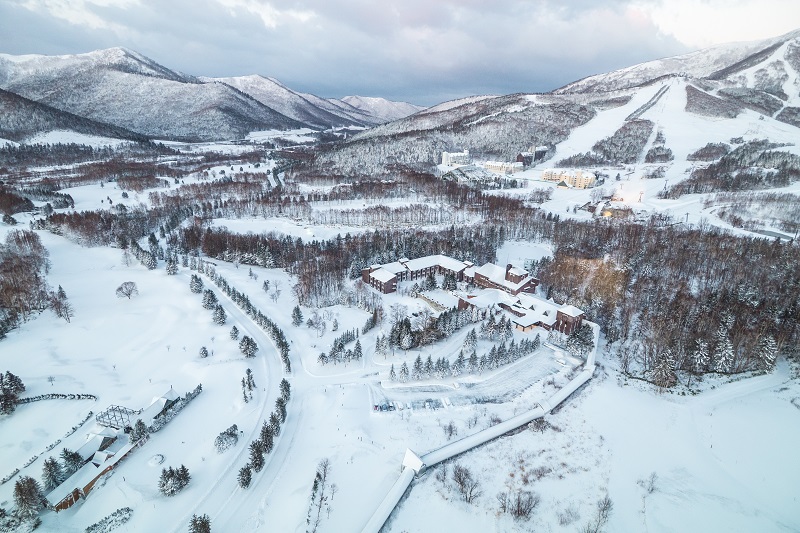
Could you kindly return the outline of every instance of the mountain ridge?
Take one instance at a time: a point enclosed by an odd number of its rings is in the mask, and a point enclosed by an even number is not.
[[[326,99],[292,90],[275,79],[257,75],[226,78],[205,78],[184,74],[162,65],[138,52],[120,46],[81,54],[52,56],[35,54],[19,55],[0,54],[0,88],[51,108],[129,131],[149,138],[189,141],[229,140],[243,138],[252,131],[267,130],[289,130],[305,128],[320,130],[341,127],[369,127],[387,121],[385,116],[376,117],[367,110],[358,109],[343,101]],[[22,106],[29,111],[33,108]]]

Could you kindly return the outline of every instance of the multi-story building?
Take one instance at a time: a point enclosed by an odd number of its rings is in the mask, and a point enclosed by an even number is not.
[[[509,264],[504,268],[498,265],[492,263],[488,263],[479,268],[473,268],[465,270],[465,279],[472,282],[476,285],[486,288],[493,288],[502,290],[515,296],[521,292],[535,292],[539,280],[531,276],[524,270],[520,269]]]
[[[484,162],[484,168],[492,172],[500,174],[512,174],[524,170],[523,162],[511,162],[489,161]]]
[[[585,189],[594,186],[597,177],[594,173],[578,169],[548,169],[543,172],[542,177],[543,180],[557,183],[563,182],[570,187]]]
[[[463,152],[442,152],[442,165],[448,166],[461,165],[467,165],[471,163],[471,159],[470,154],[468,150],[464,150]]]

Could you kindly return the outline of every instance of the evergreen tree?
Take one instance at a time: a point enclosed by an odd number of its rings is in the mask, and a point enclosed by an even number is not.
[[[692,354],[692,361],[695,372],[701,373],[705,371],[708,367],[710,360],[708,349],[708,343],[702,339],[696,339],[695,343],[696,345],[695,349]]]
[[[141,419],[137,419],[137,420],[132,429],[129,438],[130,442],[133,443],[137,442],[141,439],[149,435],[150,431],[146,424]]]
[[[239,335],[239,331],[237,327],[234,325],[231,330],[230,332],[230,336],[231,340],[238,340]]]
[[[470,352],[474,351],[477,345],[477,335],[474,327],[468,333],[464,341],[463,346],[463,350],[469,353]]]
[[[189,529],[189,533],[211,533],[211,524],[210,519],[208,515],[204,514],[200,516],[194,514],[190,520]]]
[[[45,499],[40,486],[36,480],[28,476],[22,476],[16,481],[13,494],[14,500],[18,514],[25,520],[31,520],[36,517],[39,512],[44,506]]]
[[[582,324],[581,327],[574,329],[567,338],[565,348],[574,355],[582,357],[588,355],[594,348],[594,333],[591,327],[587,324]]]
[[[356,340],[356,343],[353,350],[353,354],[352,356],[354,360],[359,361],[360,361],[363,355],[360,340]]]
[[[424,371],[423,368],[423,363],[420,355],[418,355],[413,364],[411,372],[411,379],[416,381],[422,379]]]
[[[773,336],[769,334],[765,334],[760,340],[756,349],[756,353],[760,367],[767,370],[771,370],[775,364],[778,349],[777,348],[777,344]]]
[[[379,333],[376,337],[376,341],[375,350],[376,355],[386,355],[386,352],[384,352],[383,347],[383,342],[384,336],[380,334]]]
[[[145,267],[150,270],[154,270],[157,266],[157,261],[155,256],[152,252],[142,251],[142,262]]]
[[[413,339],[412,335],[410,331],[405,331],[400,338],[400,348],[407,351],[409,349],[413,346]]]
[[[265,422],[262,426],[260,434],[260,439],[262,443],[265,454],[271,452],[273,448],[274,444],[274,437],[273,430],[272,426]]]
[[[54,457],[50,457],[43,462],[42,479],[43,487],[45,492],[49,492],[59,486],[64,479],[62,469],[60,464]]]
[[[72,475],[80,469],[83,465],[84,461],[80,454],[74,451],[64,448],[61,453],[60,456],[64,464],[63,469],[64,477],[66,478]]]
[[[210,310],[214,308],[218,303],[217,298],[214,293],[211,289],[206,289],[203,294],[202,306],[206,309]]]
[[[213,322],[218,325],[224,325],[226,321],[226,313],[224,309],[221,305],[217,304],[213,311],[212,318]]]
[[[451,368],[451,373],[453,377],[457,377],[463,373],[466,366],[466,362],[464,356],[463,351],[461,351],[453,364]]]
[[[163,468],[158,483],[158,488],[160,492],[166,496],[173,496],[179,492],[178,484],[176,478],[176,471],[171,467],[167,468]]]
[[[424,282],[422,288],[425,291],[434,290],[438,288],[437,282],[433,273],[429,273]]]
[[[434,363],[430,354],[429,354],[423,366],[422,376],[427,379],[433,376],[435,372],[435,367]]]
[[[728,333],[723,324],[720,326],[717,332],[717,344],[714,351],[715,369],[716,372],[727,373],[731,371],[734,356],[734,352],[732,344],[729,338]]]
[[[473,350],[469,358],[467,368],[467,373],[477,373],[479,366],[479,362],[477,354],[475,350]]]
[[[12,414],[16,408],[18,398],[21,393],[25,391],[25,386],[20,378],[9,371],[6,371],[5,374],[0,373],[0,414]]]
[[[178,272],[178,266],[177,262],[171,259],[166,262],[166,273],[169,275],[176,275]]]
[[[397,381],[397,377],[393,363],[391,366],[389,375],[390,381],[394,382]]]
[[[339,324],[337,319],[335,317],[332,321],[332,324],[331,331],[335,332],[338,331],[339,327]]]
[[[280,433],[280,429],[281,421],[280,416],[275,412],[271,412],[269,419],[269,425],[272,429],[272,434],[277,437]]]
[[[654,369],[652,373],[652,380],[658,387],[665,388],[672,387],[676,382],[677,378],[674,369],[675,362],[671,351],[668,349],[659,355]]]
[[[191,477],[188,470],[185,465],[181,465],[175,472],[175,476],[177,484],[179,490],[181,490],[189,484]]]
[[[203,282],[201,278],[196,274],[192,274],[191,277],[189,286],[192,293],[196,293],[198,294],[203,292]]]
[[[281,396],[285,402],[288,402],[291,396],[291,388],[289,383],[284,377],[280,383],[279,388],[280,386]]]
[[[251,466],[248,464],[240,469],[238,476],[238,483],[241,488],[246,489],[250,486],[252,478],[252,471]]]
[[[247,357],[254,357],[258,349],[257,345],[253,339],[246,335],[242,337],[239,343],[239,348],[242,353]]]
[[[400,369],[399,378],[400,382],[404,383],[408,382],[409,376],[409,372],[407,364],[404,362],[401,367]]]
[[[263,445],[260,440],[256,440],[251,443],[249,448],[250,452],[250,464],[252,468],[256,472],[260,472],[263,467],[265,463]]]
[[[294,308],[292,312],[292,324],[295,326],[300,326],[303,322],[303,315],[298,304]]]
[[[206,347],[204,346],[202,346],[199,352],[199,356],[202,358],[207,358],[209,355],[209,353]]]
[[[452,273],[448,272],[444,277],[442,285],[442,289],[450,291],[457,289],[457,281],[455,277]]]
[[[275,403],[276,407],[276,411],[280,418],[281,423],[285,422],[287,416],[286,401],[282,397],[278,397]]]

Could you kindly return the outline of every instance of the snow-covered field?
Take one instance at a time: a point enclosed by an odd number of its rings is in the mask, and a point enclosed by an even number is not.
[[[796,420],[800,390],[796,380],[789,380],[787,365],[780,365],[773,374],[709,388],[695,397],[655,394],[630,382],[619,382],[612,367],[596,376],[582,392],[546,421],[556,427],[541,432],[530,430],[498,440],[455,459],[455,463],[469,467],[481,482],[482,494],[473,505],[462,502],[452,482],[442,483],[436,476],[441,466],[416,480],[408,497],[395,514],[388,530],[415,532],[443,530],[482,531],[576,531],[593,517],[596,501],[607,493],[614,504],[608,531],[737,531],[786,532],[800,529],[797,507],[800,497],[796,482],[800,466],[792,451],[800,436]],[[516,521],[499,511],[497,493],[525,489],[538,493],[542,500],[529,521]],[[652,474],[656,474],[653,493],[646,489]]]
[[[3,367],[19,375],[27,386],[26,396],[51,392],[95,394],[99,400],[50,400],[20,406],[14,415],[0,420],[3,476],[15,469],[38,478],[43,460],[65,447],[78,448],[93,424],[91,420],[68,439],[63,435],[87,415],[115,404],[139,410],[172,387],[183,394],[202,382],[204,392],[160,432],[107,476],[85,501],[64,512],[43,514],[43,531],[80,531],[119,508],[133,507],[133,518],[120,531],[183,531],[191,514],[209,514],[215,527],[228,532],[266,528],[303,532],[315,467],[320,460],[329,457],[337,490],[320,531],[358,531],[395,481],[406,446],[422,454],[449,442],[444,429],[452,420],[458,438],[487,427],[495,417],[504,420],[529,408],[565,383],[567,371],[545,347],[513,364],[482,376],[400,385],[387,381],[388,366],[429,354],[451,356],[457,352],[468,329],[429,349],[375,357],[375,331],[361,337],[365,360],[347,365],[319,367],[315,359],[341,331],[363,325],[369,314],[339,306],[327,309],[339,324],[339,332],[327,331],[322,338],[305,326],[291,326],[292,279],[283,271],[248,268],[217,262],[217,270],[282,328],[290,341],[294,372],[288,377],[293,389],[287,421],[266,464],[247,491],[236,486],[237,470],[247,462],[247,446],[271,411],[283,373],[271,341],[217,290],[229,317],[226,326],[217,326],[188,287],[189,270],[182,268],[177,276],[123,264],[118,249],[82,248],[62,238],[40,231],[54,264],[48,279],[53,286],[62,285],[76,311],[70,324],[46,311],[1,342]],[[614,503],[610,530],[790,531],[798,528],[796,479],[800,471],[790,446],[800,438],[799,426],[785,422],[795,418],[800,389],[783,364],[773,374],[708,389],[697,397],[659,395],[650,389],[618,382],[612,362],[548,421],[558,428],[507,436],[457,458],[479,476],[483,493],[472,506],[459,501],[451,482],[441,483],[434,468],[413,484],[410,495],[393,515],[390,531],[462,530],[467,531],[571,531],[590,518],[595,501],[607,491]],[[517,522],[497,512],[497,492],[522,489],[536,491],[542,498],[530,521]],[[163,497],[156,488],[161,467],[185,464],[193,477],[189,486],[174,498]],[[549,254],[546,244],[512,242],[498,250],[499,261],[517,264]],[[233,324],[257,340],[260,350],[254,359],[245,359],[227,333]],[[235,422],[244,433],[236,447],[220,455],[213,448],[214,437]],[[252,403],[242,401],[240,380],[251,367],[257,385]],[[131,299],[117,298],[113,292],[122,281],[135,281],[140,293]],[[0,486],[0,505],[10,507],[13,481]],[[636,481],[657,473],[656,490],[649,495]],[[419,300],[391,294],[385,304],[421,305]],[[405,409],[376,413],[371,406],[389,400]],[[261,287],[266,279],[282,290],[276,302]],[[241,220],[237,231],[266,229]],[[566,526],[558,522],[571,512],[579,516]],[[204,360],[197,355],[202,345],[214,354]],[[44,449],[58,439],[63,439],[51,452]],[[40,457],[27,467],[22,467],[34,454]],[[92,194],[111,192],[98,187]],[[313,228],[320,237],[327,229]]]

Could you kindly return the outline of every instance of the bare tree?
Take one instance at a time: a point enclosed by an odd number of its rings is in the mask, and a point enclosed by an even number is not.
[[[580,531],[583,533],[601,533],[607,524],[613,509],[613,504],[607,493],[606,495],[597,501],[597,512],[593,519],[588,522]]]
[[[319,462],[313,483],[311,500],[307,518],[308,529],[311,533],[316,532],[322,519],[322,510],[329,507],[328,499],[331,499],[337,490],[334,485],[329,484],[328,480],[331,470],[329,458],[325,458]]]
[[[539,505],[541,499],[539,495],[530,491],[517,491],[513,495],[506,492],[499,492],[496,497],[500,507],[500,511],[511,514],[515,518],[519,519],[524,518],[529,518],[534,509]]]
[[[126,281],[121,284],[116,290],[116,294],[118,298],[125,297],[129,299],[134,295],[138,295],[138,289],[135,282],[130,281]]]
[[[466,503],[472,503],[476,498],[482,494],[479,488],[480,484],[473,476],[469,469],[457,464],[453,468],[452,477],[461,495]]]

